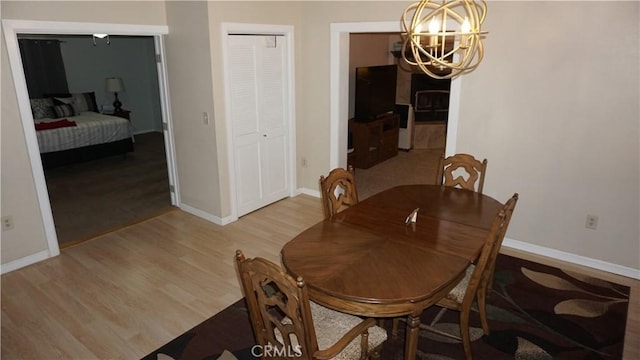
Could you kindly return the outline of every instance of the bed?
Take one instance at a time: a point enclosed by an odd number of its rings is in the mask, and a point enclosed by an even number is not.
[[[88,93],[74,95],[67,98],[53,97],[31,100],[37,139],[44,169],[86,161],[108,156],[121,155],[134,151],[132,131],[129,120],[114,116],[102,114],[95,111],[95,99],[92,105]],[[80,99],[80,95],[85,96],[85,101]]]

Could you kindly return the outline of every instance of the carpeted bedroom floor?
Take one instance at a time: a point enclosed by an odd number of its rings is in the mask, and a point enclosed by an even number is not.
[[[61,247],[68,246],[119,228],[136,223],[175,208],[171,204],[166,159],[162,132],[135,135],[135,151],[124,156],[115,156],[82,163],[45,170],[45,175],[58,241]]]

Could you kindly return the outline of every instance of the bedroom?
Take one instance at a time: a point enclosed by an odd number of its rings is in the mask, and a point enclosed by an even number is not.
[[[162,127],[162,119],[153,37],[113,36],[103,38],[73,35],[29,35],[19,36],[20,44],[36,127],[45,129],[36,131],[44,168],[58,240],[61,246],[67,246],[171,208]],[[56,82],[43,80],[42,75],[31,79],[31,74],[45,74],[53,68],[52,63],[56,56],[60,61],[57,88],[39,89],[39,84]],[[35,71],[29,64],[38,61],[33,54],[42,54],[42,47],[53,49],[55,55],[45,54],[45,66],[36,65]],[[117,94],[114,88],[107,89],[106,78],[119,77],[121,88]],[[66,140],[62,145],[56,145],[46,138],[61,134]],[[89,133],[86,120],[101,124],[100,130]],[[122,104],[122,111],[114,112],[115,95]],[[110,122],[110,129],[101,125]],[[82,151],[68,149],[81,147]],[[76,102],[68,104],[70,98]],[[94,145],[99,142],[108,144]]]

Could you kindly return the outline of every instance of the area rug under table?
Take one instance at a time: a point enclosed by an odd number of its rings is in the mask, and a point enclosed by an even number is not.
[[[478,314],[473,311],[470,318],[473,359],[622,359],[629,293],[628,287],[500,254],[497,263],[493,286],[488,301],[487,309],[491,333],[488,337],[483,335]],[[206,359],[217,359],[224,350],[230,351],[239,359],[253,359],[251,347],[255,344],[244,299],[242,299],[146,356],[143,360],[155,360],[160,353],[175,359],[195,360]],[[417,355],[418,359],[464,359],[462,343],[421,329]],[[402,360],[404,353],[404,322],[402,322],[397,337],[391,336],[391,321],[384,322],[390,337],[384,344],[381,356],[383,360]],[[434,326],[441,330],[453,333],[458,333],[458,313],[448,310]],[[429,324],[441,308],[433,307],[426,310],[420,318],[423,323]]]

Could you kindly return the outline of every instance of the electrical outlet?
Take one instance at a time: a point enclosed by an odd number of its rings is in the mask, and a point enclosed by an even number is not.
[[[307,159],[303,157],[301,160],[301,166],[304,168],[308,167],[307,166]]]
[[[203,112],[203,121],[205,125],[209,125],[209,116],[208,112]]]
[[[1,218],[2,226],[2,231],[5,231],[10,230],[14,228],[14,225],[13,220],[11,215],[6,215],[8,216],[4,216]]]
[[[595,230],[597,229],[598,217],[597,215],[587,215],[585,226],[586,228]]]

